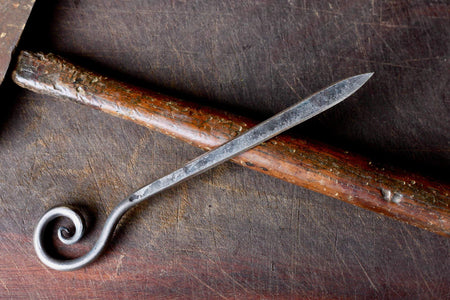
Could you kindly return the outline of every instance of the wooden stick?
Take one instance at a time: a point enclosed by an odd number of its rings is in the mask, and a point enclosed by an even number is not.
[[[385,170],[375,167],[368,159],[329,147],[316,142],[284,136],[279,136],[233,159],[235,163],[326,195],[370,210],[445,236],[450,236],[449,185],[431,181],[420,176],[400,171]],[[206,150],[213,149],[253,126],[255,122],[248,119],[188,102],[158,93],[119,82],[78,67],[52,54],[45,55],[21,52],[16,69],[13,73],[13,79],[18,85],[36,92],[72,100],[133,121]]]

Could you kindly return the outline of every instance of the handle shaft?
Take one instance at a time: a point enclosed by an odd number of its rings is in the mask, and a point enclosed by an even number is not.
[[[323,145],[316,142],[284,136],[279,136],[234,158],[233,161],[241,165],[329,196],[445,236],[450,236],[450,208],[449,185],[432,181],[420,176],[396,170],[386,170],[375,167],[368,159]],[[72,100],[132,121],[207,150],[220,146],[240,133],[252,127],[257,123],[248,119],[181,100],[127,84],[102,76],[76,66],[56,56],[23,52],[19,55],[17,67],[13,73],[13,79],[18,85],[36,92]]]

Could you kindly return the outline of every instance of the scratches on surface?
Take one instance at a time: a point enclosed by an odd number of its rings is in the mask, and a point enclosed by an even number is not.
[[[195,279],[196,283],[197,282],[211,291],[217,296],[223,299],[228,299],[227,297],[209,285],[204,281],[198,277],[195,273],[191,271],[187,268],[182,265],[181,266],[181,267],[185,272],[189,274],[191,278]]]
[[[356,61],[369,63],[371,64],[375,64],[393,67],[400,68],[415,70],[428,71],[433,71],[429,68],[424,68],[416,67],[405,65],[395,63],[379,61],[370,60],[370,59],[357,58],[338,56],[334,56],[335,58],[340,59]]]
[[[358,257],[356,253],[355,253],[352,248],[353,255],[367,279],[370,284],[370,285],[375,291],[379,291],[378,290],[375,285],[371,278],[367,272],[365,268]]]
[[[2,286],[6,291],[8,295],[11,295],[10,290],[9,290],[7,285],[6,284],[3,279],[0,278],[0,282]]]
[[[263,297],[263,295],[261,294],[259,294],[253,290],[250,290],[248,287],[244,286],[244,282],[240,283],[242,282],[237,281],[234,277],[230,275],[230,273],[225,270],[221,265],[222,265],[222,262],[220,260],[220,256],[218,255],[217,254],[216,259],[220,261],[218,262],[217,262],[209,257],[208,255],[207,257],[208,261],[209,261],[214,264],[225,277],[229,279],[236,285],[242,289],[245,293],[250,294],[256,294],[261,297]]]
[[[413,241],[416,242],[415,238],[411,234],[407,227],[403,225],[401,231],[401,236],[403,239],[403,245],[405,245],[410,255],[408,256],[412,259],[414,268],[416,269],[416,277],[420,277],[421,281],[423,284],[427,289],[430,295],[434,298],[435,296],[434,292],[433,292],[428,283],[428,280],[424,277],[424,273],[420,272],[421,267],[416,257],[416,255],[413,251],[411,245],[410,247],[409,241]],[[418,287],[422,286],[421,282],[416,282]],[[427,257],[426,253],[422,253],[423,257]],[[405,230],[408,234],[408,237],[405,236]]]
[[[124,121],[82,108],[26,93],[14,93],[2,103],[16,103],[7,124],[2,127],[0,182],[0,296],[12,298],[63,298],[68,296],[90,298],[142,298],[147,296],[167,298],[248,298],[351,298],[355,296],[381,298],[443,298],[447,296],[448,269],[445,265],[449,244],[445,239],[273,179],[227,164],[154,199],[131,216],[122,236],[103,258],[89,268],[72,273],[56,273],[42,267],[33,256],[30,239],[33,225],[46,207],[86,197],[86,202],[98,209],[100,219],[126,193],[171,170],[199,154],[190,147]],[[400,107],[412,108],[427,114],[439,113],[446,89],[427,77],[446,66],[448,58],[442,48],[439,22],[445,18],[444,10],[435,16],[422,16],[394,10],[398,2],[379,1],[332,3],[304,1],[284,3],[228,1],[210,4],[206,2],[108,1],[56,1],[51,5],[54,21],[38,19],[52,38],[44,48],[94,63],[103,72],[103,68],[145,86],[174,87],[176,91],[194,98],[198,95],[205,104],[221,105],[240,114],[271,113],[336,77],[371,68],[382,74],[369,92],[360,94],[358,104],[338,109],[329,115],[336,123],[322,120],[326,133],[344,141],[353,141],[360,147],[375,145],[383,154],[401,151],[400,157],[411,153],[411,140],[419,157],[428,145],[419,137],[407,138],[400,122],[386,126],[397,118],[384,119],[386,111],[379,108],[387,103]],[[426,116],[421,124],[408,117],[408,127],[419,133],[423,124],[436,127],[433,119]],[[414,40],[414,52],[402,51],[410,39]],[[427,2],[414,0],[411,5],[426,10]],[[449,148],[438,147],[433,151],[443,157]],[[425,85],[411,89],[411,83],[423,81]],[[88,245],[96,236],[95,231],[86,237]],[[383,137],[395,130],[386,142]],[[437,118],[445,124],[445,116]]]
[[[122,267],[122,263],[123,259],[125,256],[124,254],[121,254],[118,259],[116,267],[116,276],[119,276],[120,268]]]

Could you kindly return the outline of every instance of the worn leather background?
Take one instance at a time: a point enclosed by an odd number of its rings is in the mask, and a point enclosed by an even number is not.
[[[22,90],[7,79],[0,89],[0,297],[51,298],[171,297],[176,298],[297,298],[376,298],[443,299],[449,297],[450,275],[449,243],[448,239],[229,163],[223,165],[162,194],[126,215],[110,247],[99,260],[85,269],[64,273],[50,270],[40,264],[32,248],[32,232],[37,221],[47,209],[60,204],[80,205],[87,212],[90,229],[82,244],[61,249],[63,254],[74,255],[84,253],[93,244],[107,215],[123,197],[201,154],[200,150],[134,124],[85,107]],[[310,137],[344,149],[368,156],[380,165],[398,167],[448,182],[450,126],[449,101],[449,4],[445,1],[134,1],[38,0],[19,48],[53,52],[109,76],[261,120],[334,81],[363,72],[374,71],[375,75],[360,91],[339,106],[290,131],[294,135]]]

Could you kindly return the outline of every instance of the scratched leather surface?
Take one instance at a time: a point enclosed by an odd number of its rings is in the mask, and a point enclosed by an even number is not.
[[[62,203],[81,205],[88,211],[91,228],[84,243],[61,251],[73,255],[86,251],[95,239],[107,215],[118,201],[139,187],[173,170],[202,152],[195,148],[133,124],[81,106],[25,92],[8,81],[2,87],[0,143],[0,296],[51,297],[167,296],[185,298],[210,298],[255,296],[446,298],[450,282],[449,240],[436,235],[228,163],[156,197],[125,217],[111,246],[99,261],[85,269],[70,273],[49,271],[39,264],[32,249],[31,238],[35,223],[46,209]],[[293,134],[304,135],[369,156],[382,164],[393,165],[445,180],[443,173],[449,169],[448,49],[449,39],[448,5],[444,2],[358,1],[311,3],[290,1],[275,4],[269,1],[250,3],[238,1],[171,2],[73,1],[60,0],[51,4],[38,2],[21,46],[28,49],[52,51],[98,71],[139,85],[153,87],[255,118],[268,116],[338,79],[363,72],[375,71],[375,77],[353,97],[334,109],[293,130]]]

